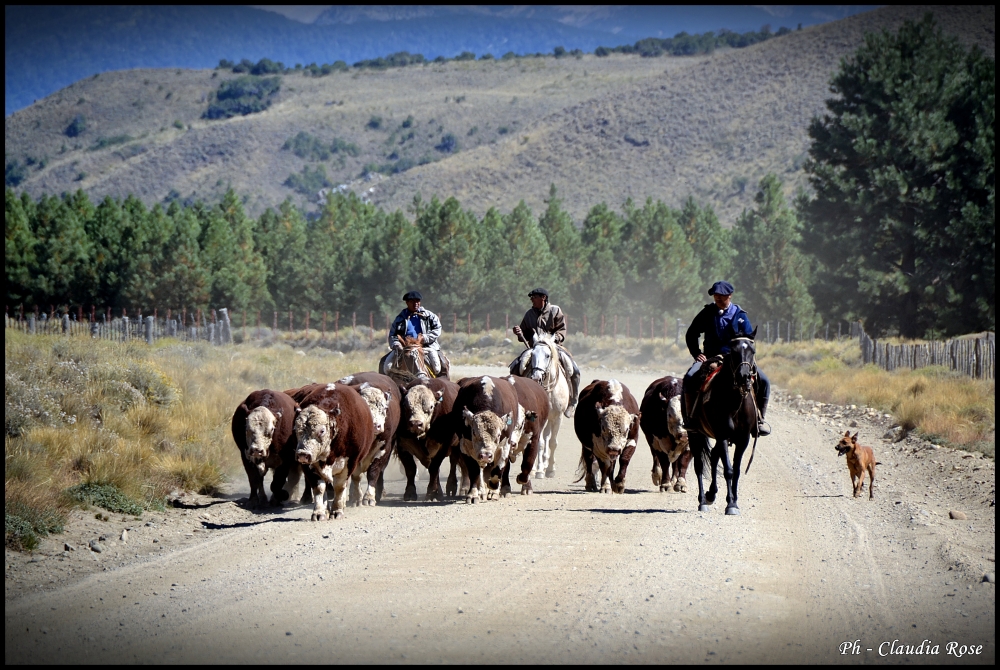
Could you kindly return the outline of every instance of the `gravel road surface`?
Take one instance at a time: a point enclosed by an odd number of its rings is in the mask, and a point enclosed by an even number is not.
[[[274,663],[571,662],[576,663],[995,662],[995,463],[991,459],[912,441],[884,442],[885,419],[780,397],[772,405],[773,436],[760,441],[753,467],[741,482],[741,517],[724,516],[724,494],[708,513],[698,513],[693,465],[687,494],[658,492],[652,485],[650,452],[642,437],[629,471],[626,495],[587,494],[574,479],[580,450],[569,420],[562,423],[554,479],[534,480],[536,493],[481,504],[402,502],[403,481],[393,461],[384,499],[376,508],[349,508],[345,520],[311,523],[305,505],[255,513],[244,509],[247,482],[236,476],[228,496],[185,495],[168,511],[131,518],[94,519],[94,511],[75,513],[66,533],[46,540],[35,554],[5,552],[5,663]],[[847,422],[856,421],[863,442],[873,446],[878,460],[874,501],[852,498],[848,471],[833,447]],[[584,379],[617,377],[639,398],[657,374],[584,370]],[[500,372],[500,368],[460,368],[456,376]]]

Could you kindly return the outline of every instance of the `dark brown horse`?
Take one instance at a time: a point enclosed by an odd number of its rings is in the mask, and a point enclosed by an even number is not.
[[[699,511],[708,511],[708,505],[714,502],[718,490],[716,476],[719,459],[723,460],[723,473],[727,486],[727,516],[740,514],[737,502],[741,460],[752,436],[757,434],[757,407],[753,389],[756,372],[754,339],[756,330],[749,336],[736,338],[730,344],[730,352],[723,357],[722,366],[689,413],[689,403],[685,403],[685,421],[699,486]],[[707,494],[704,489],[703,476],[705,467],[711,465],[711,485]],[[735,447],[732,465],[729,459],[728,446],[730,441]],[[710,448],[708,438],[716,439],[714,448]],[[700,389],[689,389],[696,392]]]

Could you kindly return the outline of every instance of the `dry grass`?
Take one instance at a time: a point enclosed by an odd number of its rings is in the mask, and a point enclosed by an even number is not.
[[[995,382],[972,379],[939,367],[888,372],[872,366],[861,366],[859,349],[855,341],[827,342],[760,345],[757,359],[774,383],[792,392],[823,402],[864,405],[892,414],[896,422],[907,431],[914,430],[929,439],[952,446],[979,451],[990,456],[995,454]]]
[[[31,548],[31,536],[10,529],[34,528],[37,535],[57,526],[63,509],[73,502],[65,491],[80,484],[109,486],[145,508],[161,505],[165,494],[176,488],[210,492],[218,488],[228,474],[239,468],[239,458],[229,433],[233,409],[250,391],[265,387],[284,389],[311,381],[334,380],[347,373],[372,367],[370,354],[323,357],[300,355],[285,346],[263,348],[253,344],[222,348],[164,340],[151,349],[142,344],[125,345],[81,337],[33,336],[10,331],[5,333],[5,407],[7,434],[5,441],[5,497],[8,545]]]

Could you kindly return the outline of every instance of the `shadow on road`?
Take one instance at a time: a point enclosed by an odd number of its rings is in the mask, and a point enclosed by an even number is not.
[[[843,494],[837,494],[835,495],[831,494],[826,495],[799,495],[794,497],[805,498],[840,498],[847,497]]]
[[[205,509],[216,505],[227,504],[233,502],[237,502],[240,498],[233,498],[231,499],[221,499],[203,503],[187,503],[180,500],[175,500],[171,503],[174,508],[185,509]]]
[[[298,522],[303,521],[303,519],[299,519],[287,517],[280,517],[276,518],[271,518],[258,521],[246,522],[239,522],[227,524],[223,523],[217,523],[202,521],[203,528],[211,530],[220,530],[229,529],[246,528],[273,523]]]
[[[609,514],[685,514],[690,512],[688,510],[674,509],[655,509],[651,508],[643,509],[618,509],[596,508],[590,508],[592,509],[571,510],[575,512],[583,512]]]

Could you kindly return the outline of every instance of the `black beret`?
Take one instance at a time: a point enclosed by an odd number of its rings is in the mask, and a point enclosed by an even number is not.
[[[405,301],[413,300],[422,301],[422,294],[418,291],[409,291],[403,296],[402,300]]]
[[[713,284],[713,286],[707,291],[710,296],[718,294],[719,295],[731,295],[734,291],[734,287],[728,282],[724,281],[720,281]]]
[[[545,288],[537,287],[532,290],[528,295],[529,298],[537,295],[547,298],[549,297],[549,295]]]

